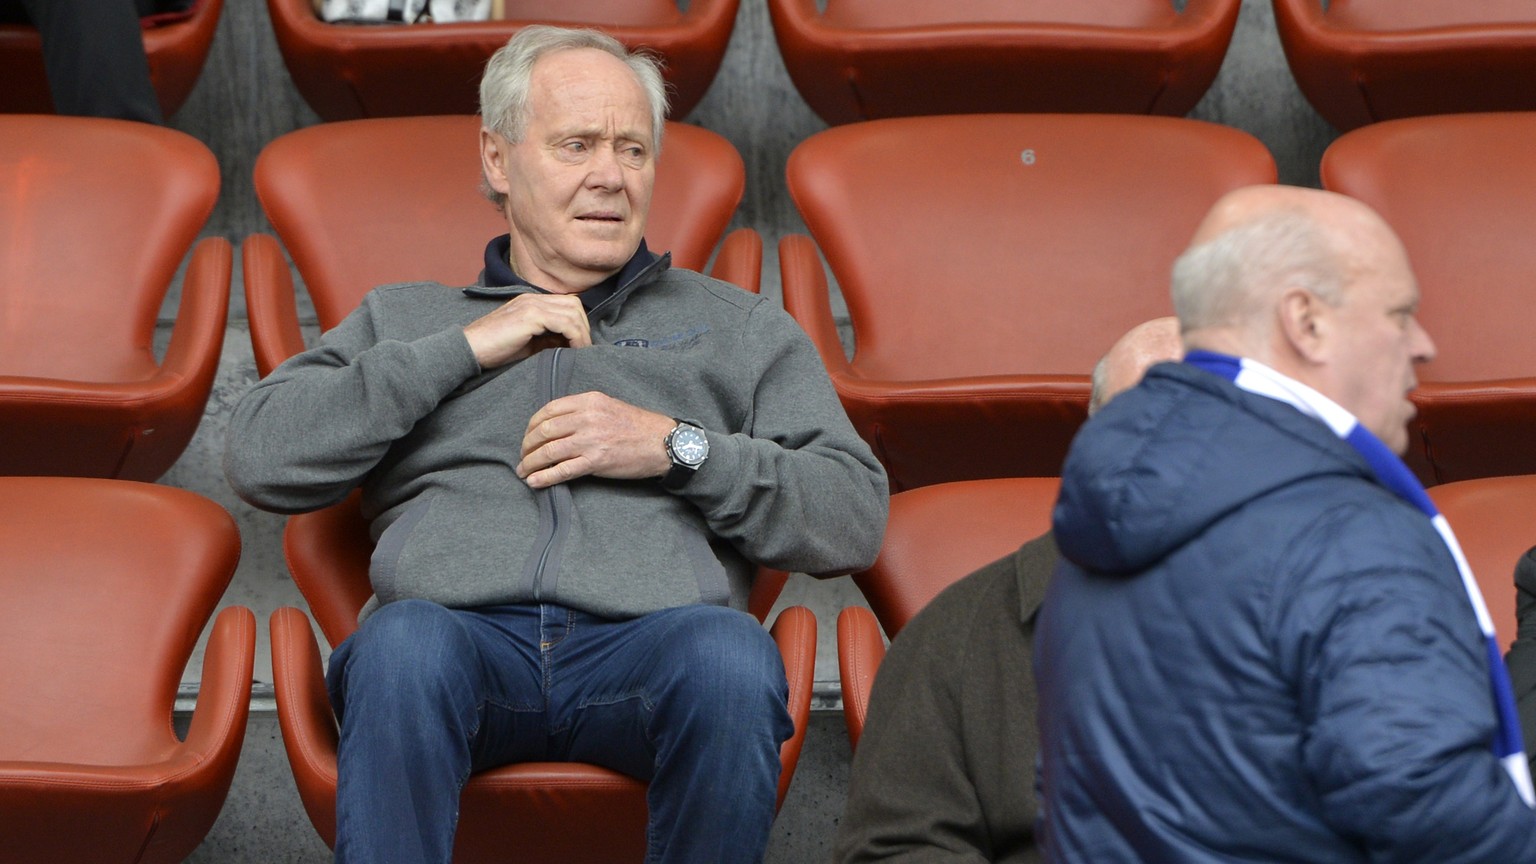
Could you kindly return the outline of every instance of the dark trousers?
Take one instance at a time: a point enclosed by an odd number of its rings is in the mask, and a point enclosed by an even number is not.
[[[139,22],[140,10],[135,0],[0,0],[0,22],[29,22],[40,31],[45,68],[55,109],[60,114],[119,118],[159,124],[163,121],[159,101],[152,85]]]

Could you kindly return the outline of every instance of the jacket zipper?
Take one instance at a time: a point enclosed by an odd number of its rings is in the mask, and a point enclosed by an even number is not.
[[[537,491],[538,495],[548,496],[551,516],[550,531],[546,539],[536,567],[533,589],[535,601],[542,602],[543,584],[546,565],[556,539],[559,535],[560,516],[558,506],[552,491],[552,486]],[[553,348],[548,376],[545,382],[546,390],[545,404],[557,398],[558,372],[563,348]]]

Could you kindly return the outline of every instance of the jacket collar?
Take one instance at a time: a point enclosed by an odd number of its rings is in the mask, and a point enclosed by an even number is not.
[[[615,313],[626,298],[638,288],[649,283],[670,267],[670,252],[656,257],[642,239],[635,253],[617,273],[579,294],[590,317]],[[510,235],[504,234],[490,241],[485,249],[484,266],[475,284],[463,289],[463,293],[470,297],[505,300],[524,293],[549,293],[544,289],[529,282],[514,272],[509,263]]]

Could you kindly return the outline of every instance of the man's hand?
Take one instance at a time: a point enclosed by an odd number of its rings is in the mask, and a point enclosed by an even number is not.
[[[588,475],[617,479],[635,479],[662,476],[672,466],[663,441],[677,422],[672,418],[634,406],[599,392],[588,392],[559,398],[548,403],[531,417],[522,443],[522,457],[516,472],[534,488],[543,488]]]
[[[586,312],[577,295],[521,294],[464,328],[464,332],[477,361],[482,369],[493,369],[524,358],[544,348],[561,346],[586,347],[591,344]]]

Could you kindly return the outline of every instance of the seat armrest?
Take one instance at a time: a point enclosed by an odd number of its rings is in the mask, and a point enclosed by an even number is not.
[[[851,748],[856,750],[867,719],[870,696],[876,672],[886,652],[886,647],[878,621],[870,610],[863,607],[853,606],[842,609],[837,620],[837,643],[844,716]]]
[[[276,610],[270,619],[274,683],[280,726],[284,744],[300,795],[311,821],[327,845],[334,846],[338,732],[325,684],[323,668],[318,646],[308,616],[297,608],[285,607]]]
[[[285,360],[305,350],[297,312],[295,285],[286,259],[276,238],[265,234],[251,234],[242,244],[242,266],[251,340],[259,376],[264,377]]]
[[[231,754],[238,755],[243,740],[251,693],[256,634],[254,613],[245,606],[230,606],[221,611],[216,618],[204,654],[197,703],[193,711],[184,745],[189,751],[207,758],[221,758]]]
[[[714,278],[734,284],[754,294],[760,293],[763,256],[763,246],[761,237],[755,229],[741,228],[728,234],[724,239],[716,256],[710,275]]]
[[[216,820],[225,803],[244,743],[249,711],[256,636],[255,616],[248,607],[228,606],[215,619],[204,655],[199,693],[185,740],[175,760],[187,766],[166,783],[160,804],[161,824],[153,833],[150,857],[156,860],[182,860],[196,849]]]
[[[180,302],[163,363],[152,380],[115,389],[127,398],[121,405],[133,417],[126,422],[136,424],[130,445],[114,476],[124,479],[152,481],[164,474],[184,452],[204,412],[219,367],[226,328],[232,270],[233,248],[223,237],[209,237],[195,244],[182,285]]]
[[[792,736],[781,745],[782,770],[779,782],[777,806],[782,807],[802,749],[809,720],[817,642],[817,624],[814,614],[805,606],[792,606],[782,610],[769,630],[783,658],[788,684],[788,706],[794,729]]]
[[[849,377],[854,374],[842,346],[831,308],[829,283],[814,241],[809,236],[792,234],[780,239],[779,252],[784,306],[811,338],[832,377]]]
[[[219,360],[226,328],[234,252],[229,241],[221,237],[208,237],[196,244],[184,278],[179,306],[161,372],[185,378],[188,384],[205,392],[210,389]]]

